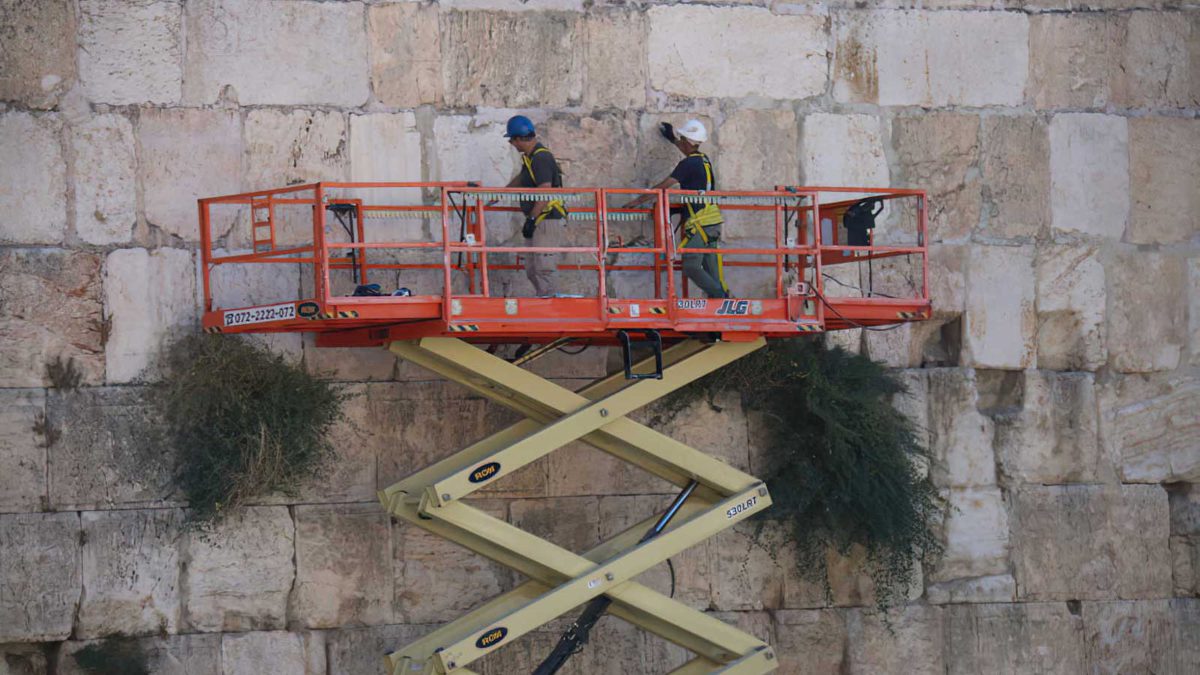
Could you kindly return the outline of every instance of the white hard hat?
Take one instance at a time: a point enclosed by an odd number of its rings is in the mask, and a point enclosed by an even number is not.
[[[703,123],[696,119],[690,119],[677,129],[678,135],[697,143],[702,143],[707,141],[707,132]]]

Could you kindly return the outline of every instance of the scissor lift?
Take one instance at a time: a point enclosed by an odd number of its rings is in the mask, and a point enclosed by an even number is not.
[[[633,581],[638,574],[768,507],[772,501],[762,481],[632,420],[629,414],[764,346],[766,340],[842,328],[917,321],[929,317],[924,195],[921,191],[784,187],[762,192],[697,192],[591,189],[526,190],[476,187],[467,183],[322,183],[199,200],[205,311],[202,325],[211,332],[315,332],[318,346],[379,346],[524,416],[522,421],[483,439],[379,492],[389,513],[518,571],[529,580],[385,658],[390,674],[468,673],[477,660],[600,595],[611,600],[610,613],[689,650],[696,657],[672,672],[760,674],[776,669],[773,648],[744,632]],[[583,554],[576,554],[472,507],[463,499],[573,441],[583,441],[685,490],[666,516],[649,518]],[[689,297],[669,217],[669,208],[690,201],[717,201],[730,218],[742,214],[762,226],[773,246],[723,248],[736,292],[739,270],[767,275],[759,296],[717,300]],[[586,245],[545,249],[489,244],[489,224],[515,210],[515,202],[549,194],[567,201],[574,221],[590,223]],[[854,198],[821,205],[820,195],[842,192],[876,195],[885,201],[906,200],[914,242],[904,245],[846,246],[835,224]],[[560,274],[595,275],[594,293],[580,297],[520,298],[493,295],[492,276],[520,270],[520,254],[554,251],[584,257],[584,264],[560,264]],[[263,304],[223,308],[214,303],[218,270],[226,266],[301,266],[312,284],[304,295]],[[565,343],[621,345],[625,368],[576,392],[529,371],[521,363]],[[901,256],[914,259],[922,278],[905,298],[868,292],[858,297],[827,297],[823,267]],[[215,211],[232,208],[249,228],[248,253],[220,253],[214,247]],[[411,295],[350,295],[388,273],[417,275],[433,288],[407,289]],[[424,237],[384,240],[372,236],[371,218],[389,218],[425,223]],[[613,271],[652,275],[642,297],[609,297],[606,280]],[[471,343],[515,343],[542,345],[522,359],[508,361]],[[645,193],[657,196],[650,209],[622,209],[613,203]],[[645,338],[653,355],[635,364],[631,342]],[[645,243],[624,244],[617,230],[637,229]],[[235,239],[236,226],[222,238],[226,247]],[[619,265],[622,253],[640,259]]]

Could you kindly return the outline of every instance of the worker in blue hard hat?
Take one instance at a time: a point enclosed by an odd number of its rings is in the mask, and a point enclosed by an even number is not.
[[[729,298],[729,289],[725,282],[721,255],[717,253],[723,220],[719,206],[714,203],[701,204],[689,202],[671,209],[671,215],[680,215],[680,225],[683,235],[679,245],[680,250],[706,249],[704,253],[683,253],[683,269],[688,279],[700,287],[709,298]],[[707,130],[700,120],[692,119],[677,129],[664,121],[660,126],[660,133],[684,155],[670,175],[651,188],[655,190],[670,189],[678,185],[681,190],[711,191],[716,189],[715,174],[710,160],[699,148],[707,139]],[[653,195],[645,195],[630,202],[627,206],[633,209],[653,199]]]
[[[563,187],[562,172],[551,151],[539,142],[533,122],[523,115],[515,115],[508,120],[505,134],[511,145],[521,153],[522,167],[509,183],[508,187],[531,188]],[[559,247],[567,245],[565,228],[567,212],[561,199],[549,198],[540,200],[528,199],[520,201],[520,207],[525,216],[522,233],[528,247]],[[556,276],[559,253],[539,253],[525,256],[526,274],[539,297],[550,297],[556,294]]]

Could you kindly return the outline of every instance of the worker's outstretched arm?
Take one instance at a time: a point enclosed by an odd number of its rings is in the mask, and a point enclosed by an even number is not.
[[[655,190],[669,189],[679,184],[679,180],[669,175],[668,177],[648,189]],[[625,208],[636,208],[653,199],[656,195],[643,195],[636,198],[627,204]]]

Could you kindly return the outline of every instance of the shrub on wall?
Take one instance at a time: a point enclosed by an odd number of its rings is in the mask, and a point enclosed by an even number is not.
[[[346,396],[332,385],[262,348],[234,336],[189,335],[167,347],[164,357],[165,375],[158,398],[171,440],[182,455],[178,480],[198,520],[210,520],[240,505],[250,498],[278,491],[287,493],[319,469],[332,450],[327,433],[342,416],[341,404]]]
[[[844,555],[857,544],[866,551],[866,569],[876,586],[876,601],[881,610],[901,601],[921,570],[915,562],[934,563],[942,551],[938,530],[943,505],[934,487],[917,467],[928,451],[918,442],[912,422],[890,405],[890,399],[905,388],[883,365],[838,348],[826,349],[813,340],[773,341],[766,347],[680,391],[667,409],[677,411],[703,395],[711,402],[718,390],[738,391],[746,410],[760,412],[765,422],[768,484],[774,504],[759,517],[785,524],[798,549],[801,571],[809,578],[825,584],[828,593],[826,553],[831,546]]]

